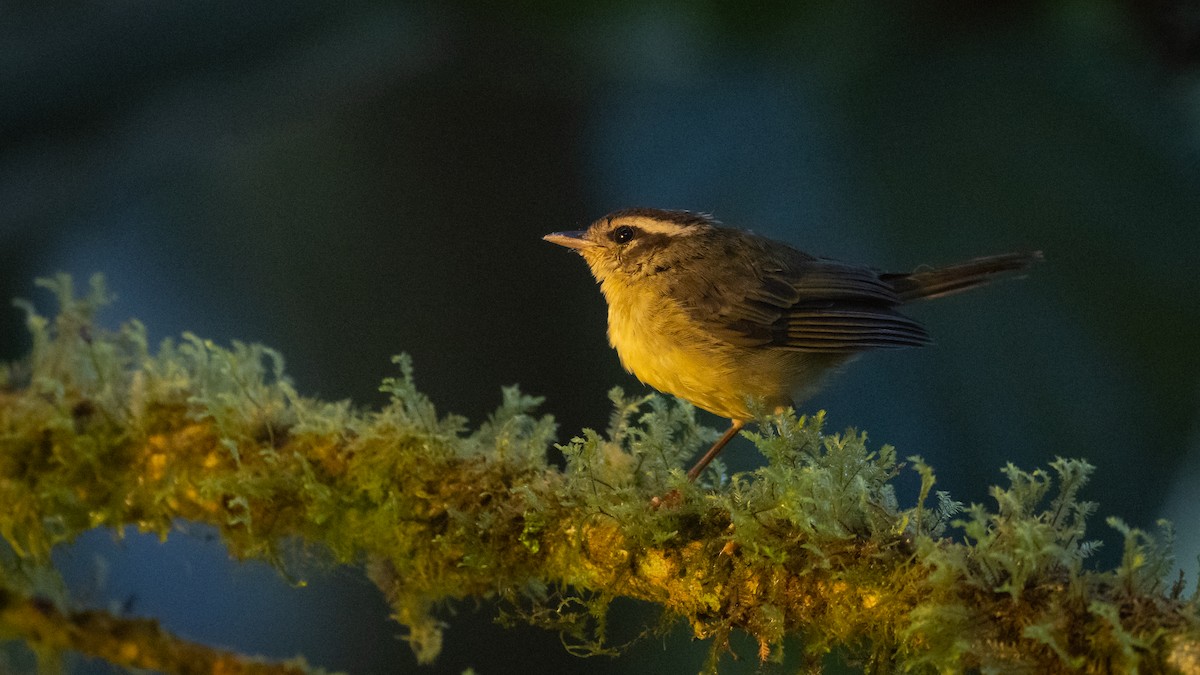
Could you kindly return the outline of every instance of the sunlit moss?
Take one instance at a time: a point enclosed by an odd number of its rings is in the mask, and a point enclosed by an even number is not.
[[[768,460],[762,468],[729,476],[718,462],[694,485],[680,468],[715,437],[690,406],[655,396],[633,398],[613,391],[614,417],[604,433],[587,430],[561,446],[565,469],[546,463],[557,430],[551,417],[535,414],[541,400],[507,387],[496,412],[476,428],[459,416],[442,414],[416,387],[411,360],[397,356],[398,374],[381,383],[390,400],[378,411],[304,398],[291,386],[277,351],[235,342],[228,348],[190,334],[150,350],[141,324],[131,321],[111,333],[95,325],[95,312],[110,299],[99,279],[78,299],[67,276],[41,282],[57,295],[61,311],[51,320],[25,304],[33,345],[29,358],[3,369],[0,392],[0,533],[10,549],[0,591],[22,597],[46,593],[51,548],[93,528],[133,525],[166,538],[179,518],[214,524],[233,554],[280,562],[289,541],[320,548],[342,563],[362,564],[389,601],[420,661],[431,661],[442,648],[444,624],[436,609],[449,598],[498,597],[505,621],[526,620],[562,632],[569,650],[609,655],[607,609],[619,597],[661,606],[663,621],[646,632],[681,622],[714,645],[710,665],[718,665],[735,630],[753,636],[760,660],[780,660],[786,636],[802,636],[804,664],[817,664],[833,650],[876,671],[934,672],[1185,671],[1197,652],[1196,600],[1163,583],[1172,566],[1169,532],[1154,537],[1110,519],[1125,541],[1122,562],[1115,570],[1088,569],[1087,519],[1097,507],[1078,498],[1093,468],[1084,461],[1057,459],[1044,470],[1003,469],[1006,485],[991,489],[995,507],[961,504],[934,490],[934,472],[916,456],[907,470],[889,445],[871,449],[864,433],[828,434],[822,416],[766,415],[750,438]],[[922,481],[917,504],[900,505],[892,479],[914,469]]]

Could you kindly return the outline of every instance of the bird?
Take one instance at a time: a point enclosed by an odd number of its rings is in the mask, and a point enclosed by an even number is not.
[[[1041,251],[1007,253],[906,273],[885,273],[871,267],[813,255],[781,242],[724,225],[708,214],[684,210],[630,208],[609,213],[582,230],[553,232],[542,238],[572,250],[584,258],[607,303],[608,338],[623,367],[644,383],[730,421],[729,428],[686,474],[691,482],[754,417],[753,407],[778,411],[800,405],[817,393],[828,377],[865,351],[926,346],[932,341],[925,327],[897,309],[911,301],[941,297],[983,285],[1009,273],[1024,271],[1043,258]]]

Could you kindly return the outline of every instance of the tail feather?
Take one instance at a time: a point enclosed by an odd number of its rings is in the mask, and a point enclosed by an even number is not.
[[[891,285],[903,302],[919,299],[935,298],[955,293],[994,281],[1000,275],[1010,272],[1022,271],[1043,260],[1042,251],[1013,253],[984,257],[949,266],[907,273],[883,274],[880,278]]]

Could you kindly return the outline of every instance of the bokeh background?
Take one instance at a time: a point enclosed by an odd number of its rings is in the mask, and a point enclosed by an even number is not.
[[[580,259],[539,239],[627,205],[694,209],[814,252],[899,270],[1010,250],[1043,249],[1048,261],[1027,278],[912,308],[938,341],[928,349],[865,356],[804,408],[827,410],[832,428],[856,427],[936,466],[941,486],[961,500],[983,502],[1007,460],[1031,469],[1058,455],[1085,457],[1099,468],[1087,496],[1138,527],[1168,516],[1178,524],[1180,563],[1194,580],[1200,538],[1200,52],[1200,3],[1195,0],[953,1],[798,3],[639,2],[517,3],[234,0],[74,3],[39,0],[0,7],[0,298],[27,297],[50,312],[50,298],[31,281],[62,269],[82,280],[100,270],[120,297],[104,321],[140,318],[156,340],[188,330],[219,341],[260,341],[283,351],[296,386],[305,394],[378,406],[391,353],[414,355],[419,385],[444,409],[482,420],[510,382],[545,397],[564,438],[607,423],[609,387],[639,388],[606,345],[604,304]],[[568,657],[552,633],[495,628],[488,602],[449,605],[447,649],[436,665],[419,670],[377,593],[356,568],[308,571],[300,588],[263,565],[232,563],[211,532],[184,525],[169,542],[97,531],[55,555],[81,603],[156,618],[186,637],[277,658],[303,653],[316,665],[356,673],[560,672],[696,672],[708,649],[681,629],[615,660]],[[0,307],[0,358],[17,359],[28,347],[19,310]],[[752,468],[761,458],[743,441],[726,455],[733,469]],[[1111,561],[1118,540],[1098,517],[1094,534],[1108,543],[1098,562]],[[755,671],[753,647],[743,644],[731,671]],[[111,673],[105,665],[79,661],[76,673]],[[631,611],[624,632],[635,634],[646,617]]]

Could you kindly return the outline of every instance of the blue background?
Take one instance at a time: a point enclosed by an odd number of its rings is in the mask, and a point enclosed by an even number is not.
[[[48,312],[50,300],[31,280],[63,269],[81,279],[102,270],[120,299],[103,320],[142,319],[155,340],[189,330],[218,341],[259,341],[281,350],[300,392],[376,406],[391,353],[414,355],[419,386],[443,408],[481,420],[499,401],[499,386],[517,381],[559,419],[561,439],[608,422],[610,386],[641,390],[606,345],[604,303],[580,259],[540,240],[546,232],[577,228],[618,207],[645,206],[699,210],[806,250],[899,271],[1009,250],[1043,249],[1048,260],[1027,278],[911,308],[937,341],[927,349],[866,355],[804,407],[827,410],[832,429],[853,426],[935,465],[941,486],[960,500],[983,502],[1006,460],[1031,469],[1059,455],[1086,458],[1099,468],[1086,497],[1138,527],[1169,516],[1180,526],[1180,562],[1194,579],[1200,438],[1200,14],[1189,0],[1060,2],[770,3],[754,7],[707,3],[427,3],[183,0],[171,3],[8,3],[0,26],[0,298],[31,297]],[[278,658],[303,653],[316,665],[360,674],[418,670],[385,605],[358,569],[300,565],[301,588],[262,565],[231,563],[211,532],[183,523],[169,542],[95,531],[55,555],[81,603],[157,618],[186,637]],[[550,633],[492,627],[493,606],[466,602],[448,606],[447,652],[427,672],[696,672],[708,649],[681,630],[615,661],[569,657]],[[0,308],[0,358],[18,358],[28,347],[19,310]],[[749,469],[762,460],[741,438],[726,456],[733,469]],[[1093,533],[1107,543],[1100,560],[1110,562],[1120,543],[1098,517]],[[629,635],[648,620],[634,607],[620,611]],[[738,670],[755,670],[754,645],[741,643]],[[77,672],[109,672],[104,665],[79,663]]]

